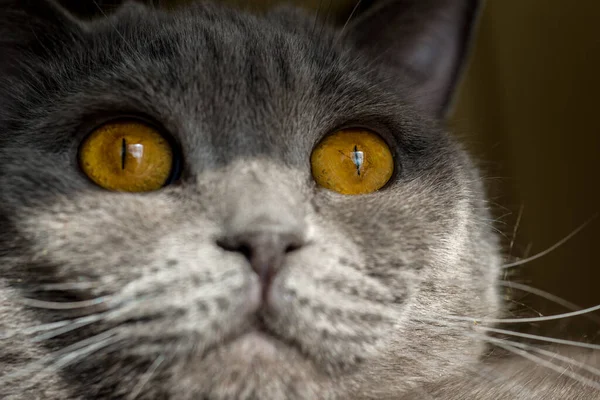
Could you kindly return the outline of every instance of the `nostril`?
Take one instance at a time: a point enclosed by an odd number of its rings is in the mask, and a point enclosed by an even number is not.
[[[268,231],[248,232],[227,236],[217,240],[217,245],[225,250],[238,253],[244,256],[248,261],[251,267],[260,278],[263,288],[263,296],[266,300],[267,293],[274,277],[285,262],[286,256],[290,253],[298,250],[305,244],[301,235],[290,232],[281,232],[266,230]]]
[[[252,247],[248,244],[240,241],[223,238],[224,239],[217,239],[216,242],[218,246],[227,251],[238,253],[242,254],[246,259],[251,260],[253,253]]]
[[[299,242],[297,243],[292,243],[288,244],[286,248],[284,250],[285,253],[290,253],[300,249],[302,246],[303,245]]]
[[[262,254],[281,255],[293,252],[300,249],[304,246],[304,241],[298,235],[288,234],[254,232],[238,235],[234,235],[220,238],[216,240],[216,244],[224,250],[243,254],[246,258],[250,259],[258,253]]]
[[[216,244],[223,249],[227,251],[237,252],[237,245],[230,240],[228,240],[225,238],[221,238],[216,240]]]
[[[251,260],[253,251],[252,251],[251,247],[245,244],[241,244],[238,248],[237,251],[242,254],[249,260]]]

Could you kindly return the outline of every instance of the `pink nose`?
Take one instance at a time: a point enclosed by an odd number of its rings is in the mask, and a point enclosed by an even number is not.
[[[258,232],[249,232],[238,234],[223,238],[217,241],[218,245],[226,250],[240,253],[244,255],[249,262],[252,268],[261,280],[263,301],[267,301],[269,289],[275,276],[283,264],[288,253],[298,249],[305,244],[300,234],[292,232],[277,232],[277,229],[269,230],[266,229]]]

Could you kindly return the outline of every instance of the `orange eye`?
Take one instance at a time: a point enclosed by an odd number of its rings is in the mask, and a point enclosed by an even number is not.
[[[171,175],[174,163],[174,152],[168,140],[155,129],[148,125],[135,121],[121,121],[108,123],[95,130],[83,141],[79,151],[79,162],[84,173],[93,181],[100,186],[109,190],[131,192],[145,192],[159,189],[166,184]]]
[[[375,133],[364,130],[342,130],[329,135],[318,144],[311,155],[311,166],[314,179],[321,186],[342,194],[353,195],[371,193],[383,187],[391,177],[394,170],[394,162],[392,154],[387,144]]]

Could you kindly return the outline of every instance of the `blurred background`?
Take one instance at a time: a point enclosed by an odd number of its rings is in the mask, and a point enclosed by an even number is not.
[[[503,235],[507,262],[519,260],[545,251],[589,221],[587,226],[565,243],[544,256],[508,271],[505,279],[545,291],[581,307],[589,307],[600,303],[600,218],[593,219],[600,211],[600,48],[600,0],[577,0],[576,4],[563,0],[488,0],[483,9],[471,59],[458,94],[449,124],[468,146],[483,169],[495,214],[497,228]],[[524,326],[520,329],[592,341],[600,341],[600,312],[587,316]],[[556,302],[522,290],[509,289],[506,298],[513,306],[513,314],[538,316],[570,311]],[[320,16],[343,22],[358,0],[288,0],[288,2],[313,10],[319,9]],[[82,14],[98,12],[95,3],[108,9],[117,1],[99,1],[63,0],[70,8]],[[257,11],[284,2],[276,0],[220,0]],[[189,0],[153,0],[153,4],[170,6]]]
[[[489,177],[488,187],[496,207],[498,226],[506,235],[507,255],[523,257],[544,251],[588,221],[593,220],[571,239],[545,256],[518,267],[511,279],[548,292],[583,307],[600,304],[600,218],[594,218],[600,211],[600,95],[600,2],[596,0],[578,0],[576,4],[562,0],[487,0],[480,22],[478,35],[471,61],[461,88],[452,122],[457,133],[465,137]],[[588,318],[571,318],[539,327],[579,339],[586,335],[591,340],[598,340],[598,322]],[[510,298],[523,304],[515,307],[529,308],[545,315],[567,310],[541,297],[517,292]]]

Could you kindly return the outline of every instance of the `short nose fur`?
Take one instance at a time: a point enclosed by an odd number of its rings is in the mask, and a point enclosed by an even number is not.
[[[238,234],[223,238],[217,241],[218,245],[226,250],[238,252],[244,255],[249,262],[252,268],[261,280],[263,301],[267,301],[269,289],[275,276],[284,262],[287,254],[298,249],[303,246],[304,242],[302,236],[293,232],[281,232],[264,230],[259,232],[249,232]]]

